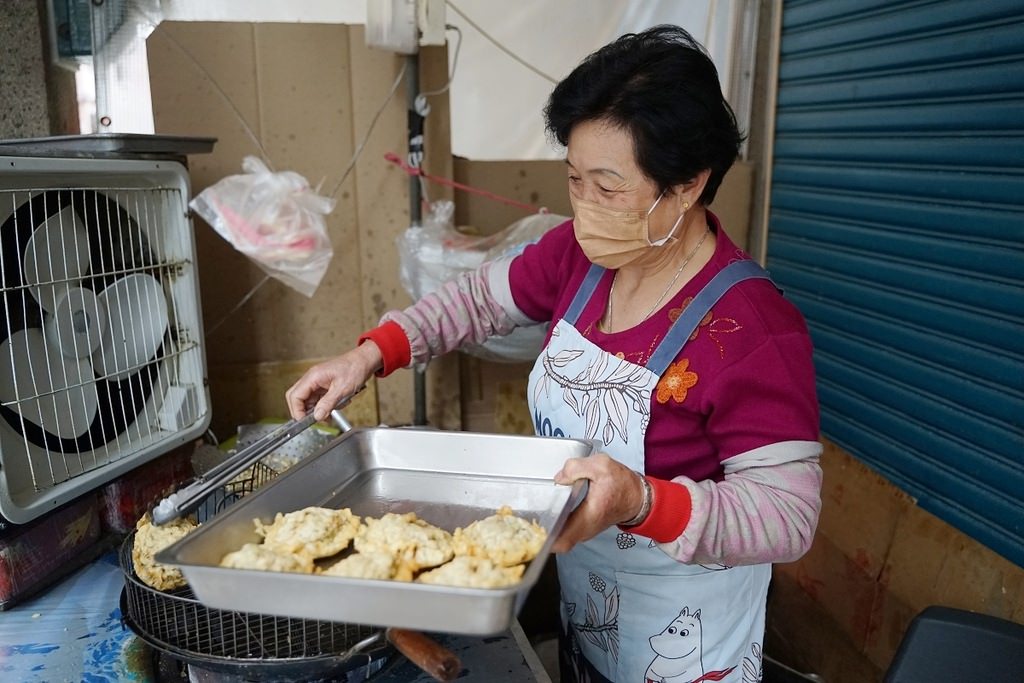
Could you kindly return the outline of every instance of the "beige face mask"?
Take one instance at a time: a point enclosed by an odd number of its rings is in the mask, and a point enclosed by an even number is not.
[[[593,263],[609,269],[618,269],[634,261],[652,247],[660,247],[672,239],[685,214],[681,214],[666,237],[654,241],[650,240],[649,217],[664,195],[663,193],[647,211],[613,209],[570,196],[570,200],[574,210],[574,232],[577,240],[588,259]]]

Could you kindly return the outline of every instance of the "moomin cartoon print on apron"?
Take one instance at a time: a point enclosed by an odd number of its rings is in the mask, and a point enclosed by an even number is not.
[[[561,595],[561,621],[573,650],[573,663],[578,680],[606,680],[621,683],[702,683],[709,680],[754,683],[761,678],[761,645],[764,629],[764,606],[771,565],[734,567],[679,564],[650,540],[611,528],[557,558]],[[644,474],[644,437],[649,423],[652,392],[705,314],[734,283],[751,278],[767,278],[767,273],[752,261],[733,262],[713,278],[687,306],[643,367],[601,350],[578,332],[574,325],[605,271],[600,266],[592,266],[564,317],[553,327],[549,343],[531,371],[528,394],[537,434],[600,440],[603,451],[633,470]]]

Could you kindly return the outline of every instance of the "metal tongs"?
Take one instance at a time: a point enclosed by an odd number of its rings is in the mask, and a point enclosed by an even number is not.
[[[152,511],[151,516],[154,524],[163,525],[195,510],[217,489],[227,484],[239,474],[277,448],[316,423],[312,410],[300,420],[291,419],[258,440],[196,478],[192,483],[163,498]],[[332,419],[342,432],[351,430],[352,426],[340,411],[360,392],[364,389],[365,385],[340,400],[331,413]]]

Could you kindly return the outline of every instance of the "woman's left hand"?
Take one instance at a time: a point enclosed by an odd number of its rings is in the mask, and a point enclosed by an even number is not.
[[[572,458],[566,461],[562,468],[554,477],[555,483],[570,485],[581,478],[589,480],[589,489],[583,501],[570,516],[553,546],[553,552],[566,552],[576,544],[590,539],[611,526],[633,518],[639,511],[643,503],[643,487],[639,474],[603,453],[584,458]]]

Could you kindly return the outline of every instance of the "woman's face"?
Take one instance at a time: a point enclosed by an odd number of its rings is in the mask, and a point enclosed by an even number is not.
[[[602,121],[586,121],[573,126],[569,136],[566,158],[569,192],[575,198],[595,203],[607,208],[648,211],[661,194],[656,184],[642,172],[636,163],[632,139],[626,131]],[[649,217],[650,239],[655,240],[667,234],[683,210],[673,196],[666,193]]]
[[[570,192],[574,197],[597,203],[608,208],[631,209],[649,208],[657,198],[658,192],[656,187],[640,170],[635,161],[632,139],[627,132],[602,121],[585,121],[573,127],[569,136],[566,159]]]

